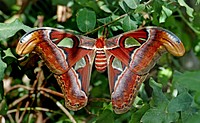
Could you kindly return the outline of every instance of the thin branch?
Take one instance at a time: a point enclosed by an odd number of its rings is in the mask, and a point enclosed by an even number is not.
[[[49,98],[56,103],[57,106],[67,115],[72,122],[72,123],[76,123],[75,119],[73,117],[63,105],[58,101],[48,94],[43,91],[41,91],[41,95],[42,94],[47,97]]]
[[[54,112],[54,111],[46,108],[38,107],[33,107],[35,108],[31,107],[26,107],[28,108],[20,108],[19,111],[25,111],[23,110],[33,111],[37,110],[38,111],[50,112]],[[18,109],[11,109],[13,110],[8,110],[7,115],[12,113],[17,112]]]
[[[44,79],[48,80],[53,74],[54,73],[51,73]]]
[[[28,101],[27,100],[25,107],[25,109],[22,113],[19,119],[19,122],[21,123],[26,112],[30,102]]]
[[[16,89],[21,88],[25,89],[30,91],[34,89],[27,86],[23,85],[18,84],[20,85],[18,85],[12,86],[10,89],[5,92],[5,95],[9,92]]]
[[[102,25],[96,28],[95,29],[84,34],[82,35],[87,35],[91,33],[95,32],[100,29],[100,28],[105,27],[123,18],[129,14],[130,13],[125,13],[127,14],[124,14],[118,17],[112,21],[109,22],[104,24],[105,25]]]
[[[44,91],[51,94],[58,96],[62,98],[64,98],[64,95],[58,92],[54,91],[53,90],[41,87],[39,87],[38,90],[40,91]]]
[[[12,116],[10,116],[12,115],[7,113],[7,115],[10,121],[10,123],[15,123],[15,122]]]
[[[57,106],[67,115],[72,122],[72,123],[76,123],[75,119],[73,117],[65,107],[58,101],[56,101]]]
[[[91,33],[95,32],[100,29],[100,28],[105,27],[123,18],[131,13],[131,11],[127,13],[122,15],[107,23],[105,23],[105,24],[98,27],[93,30],[88,32],[82,35],[87,35]],[[153,0],[150,0],[146,2],[143,4],[146,5],[150,4]]]
[[[9,107],[9,109],[21,102],[29,97],[28,93],[27,95],[22,96],[22,97],[17,99],[11,103],[8,107]]]
[[[89,115],[94,116],[99,116],[96,114],[94,114],[91,112],[85,107],[84,108],[85,110]]]
[[[39,73],[38,71],[35,81],[34,79],[34,82],[32,86],[33,89],[32,92],[29,93],[34,93],[34,92],[37,87],[36,87],[38,83]]]
[[[150,4],[153,0],[148,0],[150,1],[144,2],[144,5],[146,5]]]
[[[17,123],[21,123],[19,121],[19,117],[20,111],[19,110],[22,103],[20,102],[17,106],[17,110],[15,116],[15,120]]]

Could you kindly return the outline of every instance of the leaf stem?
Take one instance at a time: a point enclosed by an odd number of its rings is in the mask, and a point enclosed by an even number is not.
[[[87,35],[91,33],[95,32],[100,29],[100,28],[105,27],[111,24],[112,23],[117,21],[123,18],[129,14],[127,13],[125,14],[124,14],[120,16],[109,22],[104,24],[105,25],[102,25],[96,28],[95,29],[84,34],[82,35]]]
[[[186,19],[183,15],[181,11],[178,9],[177,11],[179,14],[182,20],[193,30],[196,34],[200,35],[200,31],[199,31],[193,27],[191,23],[187,22],[189,21],[187,20]]]
[[[98,27],[91,31],[87,32],[84,34],[82,35],[87,35],[91,33],[95,32],[100,29],[100,28],[105,27],[123,18],[129,14],[133,12],[131,11],[122,15],[107,23],[105,23],[105,24]],[[153,1],[151,0],[148,1],[143,4],[146,5],[147,5],[151,3]]]

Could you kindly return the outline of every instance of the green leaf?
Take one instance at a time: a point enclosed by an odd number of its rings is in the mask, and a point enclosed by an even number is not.
[[[200,4],[200,0],[196,0],[196,5]]]
[[[119,1],[119,5],[123,10],[124,12],[128,12],[129,8],[125,2],[123,1]]]
[[[96,123],[114,123],[114,121],[113,112],[110,110],[107,109],[103,111],[101,115],[100,113],[100,116],[97,118]]]
[[[184,120],[184,123],[199,123],[200,119],[200,112],[198,112],[188,118],[185,122]]]
[[[162,23],[166,21],[164,20],[168,19],[166,18],[172,15],[172,11],[164,6],[162,6],[162,9],[161,14],[159,19],[159,23]]]
[[[182,93],[176,97],[171,100],[168,105],[168,108],[167,108],[169,112],[173,113],[179,111],[183,111],[187,109],[191,106],[193,100],[191,96],[191,95],[186,92],[185,92],[183,93]]]
[[[94,30],[94,28],[96,24],[96,15],[94,11],[90,10],[86,9],[88,8],[85,8],[81,9],[78,11],[76,19],[77,25],[80,31],[81,30],[83,32],[91,31],[93,28]]]
[[[3,99],[0,103],[0,115],[6,115],[7,113],[8,107],[5,99]]]
[[[156,80],[164,85],[162,86],[166,86],[168,84],[169,80],[172,76],[172,70],[169,68],[159,67],[158,76],[158,80]],[[165,58],[164,61],[166,60]]]
[[[12,52],[11,49],[12,48],[6,48],[8,49],[4,50],[5,56],[8,57],[9,56],[15,58],[15,57]],[[3,58],[4,58],[4,57],[3,56]]]
[[[100,1],[96,2],[98,1],[88,0],[75,0],[76,2],[77,3],[81,5],[83,9],[83,6],[90,8],[96,12],[99,13],[101,11],[99,6],[98,3]]]
[[[139,0],[124,0],[124,1],[127,5],[128,7],[132,9],[136,9],[139,4]]]
[[[200,92],[196,92],[194,96],[194,102],[199,105],[200,105]]]
[[[54,5],[66,5],[70,2],[72,1],[70,0],[53,0],[52,3]]]
[[[136,9],[135,12],[138,13],[143,12],[145,8],[145,5],[143,4],[139,4]]]
[[[149,109],[143,116],[141,120],[143,123],[169,123],[177,121],[178,117],[179,117],[178,113],[169,113],[165,111],[165,106],[164,105],[154,108]]]
[[[123,20],[122,27],[124,31],[128,31],[137,29],[137,22],[132,19],[131,18],[130,16],[126,16]]]
[[[168,104],[169,101],[168,101],[167,97],[163,94],[162,89],[162,85],[157,83],[151,78],[150,79],[149,83],[150,85],[153,89],[152,101],[150,102],[154,102],[154,103],[153,107],[148,110],[143,116],[141,120],[142,122],[147,123],[168,123],[175,122],[177,121],[179,117],[178,113],[174,112],[170,112],[166,111]]]
[[[155,109],[152,108],[146,112],[142,118],[141,121],[145,123],[161,123],[162,122],[164,118],[164,114],[161,113],[164,113],[159,110],[160,109],[153,108]]]
[[[162,6],[162,12],[163,10],[167,17],[168,17],[172,15],[172,11],[168,8],[164,6]]]
[[[78,4],[83,5],[87,4],[89,1],[90,0],[75,0]]]
[[[149,105],[144,105],[143,107],[136,111],[137,112],[132,113],[131,117],[131,121],[130,119],[129,123],[139,123],[140,121],[140,120],[147,110],[150,108]]]
[[[103,1],[98,1],[98,4],[101,10],[103,10],[103,11],[108,13],[112,13],[112,12],[108,7]]]
[[[150,87],[154,88],[153,89],[153,91],[152,98],[153,98],[151,103],[156,106],[157,105],[164,105],[168,104],[169,101],[168,101],[167,97],[163,94],[162,89],[162,85],[158,83],[156,83],[151,77],[149,81]]]
[[[188,123],[187,121],[189,121],[191,118],[199,113],[199,111],[193,107],[191,107],[186,110],[181,112],[181,117],[182,123]],[[194,122],[189,122],[189,123],[193,123]]]
[[[0,81],[0,102],[3,100],[4,94],[3,81]]]
[[[190,17],[194,18],[193,14],[194,10],[194,9],[190,7],[186,4],[184,0],[178,0],[179,5],[185,7],[186,8],[186,12]]]
[[[0,59],[0,80],[1,82],[4,77],[4,72],[7,66],[6,63],[3,62],[1,58]]]
[[[91,8],[93,10],[97,13],[101,12],[101,11],[96,1],[91,0],[87,0],[89,1],[85,3],[86,5],[86,7]]]
[[[180,73],[175,72],[174,75],[173,80],[173,84],[175,84],[176,88],[179,89],[180,92],[180,89],[185,89],[183,88],[195,91],[200,92],[200,80],[199,82],[200,78],[200,71],[195,71],[189,72],[191,71],[186,71],[186,72],[182,74]]]
[[[13,36],[13,34],[14,36],[16,32],[22,29],[27,32],[32,30],[33,29],[25,25],[18,20],[13,21],[15,22],[9,23],[0,23],[0,28],[1,26],[0,31],[0,40],[4,40],[8,38]]]
[[[102,23],[105,24],[111,21],[111,17],[109,16],[105,18],[102,18],[96,20]]]

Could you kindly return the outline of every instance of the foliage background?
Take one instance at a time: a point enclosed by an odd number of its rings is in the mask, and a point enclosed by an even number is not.
[[[172,122],[183,123],[197,123],[200,119],[200,60],[200,25],[199,21],[200,17],[200,10],[199,0],[143,0],[84,0],[0,0],[0,81],[0,121],[13,122],[58,122],[95,122],[99,123],[114,122],[118,123],[125,122],[135,123],[139,122],[150,123],[168,123]],[[43,26],[59,28],[79,34],[81,34],[96,38],[101,34],[104,27],[107,27],[109,31],[109,37],[144,26],[150,26],[159,26],[167,29],[173,32],[181,39],[185,46],[186,50],[186,54],[180,58],[174,57],[169,54],[164,55],[150,73],[151,78],[148,77],[140,89],[137,97],[130,111],[124,114],[118,115],[113,112],[110,102],[110,96],[107,75],[106,73],[100,74],[94,70],[91,77],[90,92],[89,101],[87,106],[78,112],[68,111],[64,106],[64,101],[62,97],[61,91],[56,81],[50,72],[36,54],[32,53],[24,57],[18,56],[15,51],[16,45],[19,39],[25,32],[29,31],[34,27],[39,27]]]

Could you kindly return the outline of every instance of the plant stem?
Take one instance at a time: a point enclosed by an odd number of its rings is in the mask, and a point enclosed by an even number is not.
[[[73,117],[63,105],[58,101],[48,94],[43,91],[41,91],[41,95],[42,94],[47,97],[49,98],[56,103],[57,106],[67,115],[72,122],[72,123],[76,123],[75,119]]]
[[[100,28],[105,27],[123,18],[129,14],[127,13],[125,14],[124,14],[120,16],[109,22],[104,24],[105,25],[102,25],[96,28],[95,29],[84,34],[82,35],[87,35],[91,33],[95,32],[100,29]]]
[[[178,9],[177,11],[179,14],[182,20],[193,30],[196,34],[200,35],[200,31],[199,31],[193,27],[191,23],[190,22],[189,23],[187,19],[186,21],[186,19],[183,15],[181,11]]]

